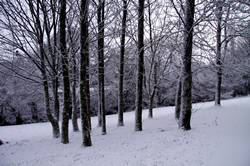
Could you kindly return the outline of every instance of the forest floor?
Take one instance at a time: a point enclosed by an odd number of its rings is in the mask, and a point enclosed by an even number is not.
[[[0,166],[126,166],[210,166],[250,166],[250,97],[245,97],[241,98],[224,100],[221,107],[215,107],[212,102],[194,104],[191,124],[192,130],[185,132],[178,129],[174,117],[174,107],[166,107],[154,109],[154,119],[147,119],[147,110],[143,111],[143,132],[134,132],[134,112],[125,113],[125,127],[117,127],[117,115],[112,115],[107,117],[107,135],[101,135],[100,128],[95,127],[97,120],[96,116],[92,118],[93,125],[92,138],[93,146],[87,148],[81,147],[81,132],[73,133],[71,128],[70,137],[70,143],[66,145],[61,144],[59,139],[52,139],[51,132],[51,127],[49,123],[32,124],[15,126],[0,127],[0,137],[4,142],[8,141],[10,143],[0,146]]]

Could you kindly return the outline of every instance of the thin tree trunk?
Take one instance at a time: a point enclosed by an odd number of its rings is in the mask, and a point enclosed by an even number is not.
[[[90,96],[90,89],[89,74],[89,56],[85,57],[87,58],[86,62],[87,61],[86,67],[87,66],[86,80],[87,82],[87,90],[88,102],[87,100],[88,108],[89,108],[88,111],[88,120],[90,131],[92,127],[91,120],[91,112],[92,114],[91,110],[90,101],[91,103]]]
[[[157,79],[158,75],[157,77],[158,69],[157,71],[158,65],[158,64],[156,61],[154,64],[154,73],[153,75],[154,79],[154,83],[152,95],[151,93],[150,95],[149,108],[149,112],[148,116],[149,118],[153,118],[153,113],[154,101],[157,88]]]
[[[98,11],[98,74],[99,92],[99,109],[101,118],[102,134],[105,135],[106,133],[106,122],[105,103],[105,98],[104,79],[104,17],[105,1],[103,0],[99,0]]]
[[[49,89],[47,76],[46,71],[45,59],[44,54],[42,50],[44,48],[41,48],[42,47],[40,44],[40,50],[41,62],[41,71],[43,80],[43,84],[44,94],[45,104],[46,114],[48,119],[52,126],[52,131],[54,139],[55,138],[59,138],[60,136],[60,132],[59,125],[58,121],[54,118],[51,112],[50,105],[50,100]]]
[[[69,143],[68,128],[70,113],[71,111],[72,113],[72,104],[70,88],[69,72],[68,67],[69,65],[68,60],[68,56],[66,46],[66,0],[61,0],[60,3],[60,48],[62,59],[62,69],[63,79],[64,99],[64,106],[62,124],[62,136],[61,141],[64,145],[65,144]]]
[[[89,65],[89,61],[88,63],[89,57],[89,48],[88,27],[89,25],[88,18],[89,0],[81,0],[80,9],[80,17],[81,15],[80,24],[80,94],[81,114],[82,139],[82,145],[86,147],[92,145],[91,137],[90,132],[91,130],[89,120],[90,105],[89,104],[90,99],[89,98],[89,80],[88,75],[89,69],[88,71]]]
[[[152,95],[150,96],[149,105],[149,111],[148,118],[152,119],[153,117],[153,107],[154,101],[153,103],[154,99],[154,95]]]
[[[57,58],[58,60],[57,43],[57,30],[56,13],[56,6],[57,0],[54,0],[53,8],[53,21],[54,29],[53,27],[54,39],[54,46],[52,60],[53,70],[54,68],[52,86],[53,90],[54,100],[54,108],[55,116],[57,120],[58,121],[59,121],[60,115],[60,105],[58,91],[59,86],[58,75]]]
[[[180,116],[181,106],[181,93],[182,85],[181,80],[181,76],[180,74],[178,81],[176,92],[175,103],[175,119],[177,120],[177,124]]]
[[[76,51],[74,50],[75,46],[74,42],[73,41],[71,30],[71,26],[69,24],[68,29],[68,34],[71,47],[70,50],[72,58],[72,63],[70,63],[71,68],[72,68],[71,72],[72,78],[72,102],[73,106],[72,117],[72,121],[73,131],[75,132],[79,131],[77,119],[78,115],[77,94],[76,96],[77,79],[78,72],[77,71],[76,55]]]
[[[77,72],[76,61],[75,57],[76,58],[74,54],[73,56],[73,75],[72,90],[72,102],[73,106],[72,121],[73,131],[75,132],[79,131],[78,123],[77,122],[78,115],[78,111],[77,98],[76,93],[77,79],[76,81],[77,77],[76,79]]]
[[[124,91],[123,87],[124,75],[124,63],[125,45],[125,39],[126,29],[127,11],[127,0],[123,0],[123,10],[122,27],[121,43],[120,54],[120,65],[119,86],[118,103],[118,126],[124,126],[123,114],[124,110],[124,96],[123,91]]]
[[[149,111],[148,118],[153,118],[153,108],[155,92],[157,81],[157,63],[155,61],[155,52],[153,44],[153,33],[151,17],[151,5],[150,0],[148,0],[148,14],[149,28],[150,46],[150,53],[152,57],[151,65],[150,67],[150,71],[148,79],[148,84],[149,102]],[[152,69],[154,73],[154,84],[152,94],[151,91],[151,81]],[[146,83],[146,78],[145,81]]]
[[[142,131],[142,104],[143,88],[143,84],[144,66],[144,0],[139,0],[138,17],[138,63],[137,70],[138,68],[137,75],[136,96],[136,101],[135,106],[136,104],[135,117],[135,131]]]
[[[221,44],[222,46],[221,39],[221,33],[222,27],[221,29],[222,15],[222,8],[223,2],[220,0],[218,0],[216,3],[216,8],[217,8],[216,12],[217,22],[217,29],[216,38],[217,42],[216,51],[217,52],[216,55],[216,84],[215,101],[215,105],[221,105],[221,93],[222,75],[222,66],[221,49]]]
[[[179,127],[184,130],[190,130],[191,128],[190,122],[191,118],[192,102],[192,51],[193,33],[194,13],[195,4],[195,0],[186,0],[186,3],[185,8],[186,6],[185,15],[185,22],[184,43],[182,60],[183,64],[182,69],[182,83],[181,104],[181,110],[179,120]]]

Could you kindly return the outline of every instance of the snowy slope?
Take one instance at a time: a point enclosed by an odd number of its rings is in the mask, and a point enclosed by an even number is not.
[[[154,110],[155,119],[147,120],[147,110],[143,110],[144,119],[142,132],[134,132],[134,112],[125,113],[125,126],[117,128],[117,115],[112,115],[107,117],[107,129],[108,135],[102,136],[99,128],[94,128],[92,134],[93,147],[87,148],[81,147],[81,133],[70,133],[70,144],[64,145],[57,140],[51,138],[51,126],[47,123],[17,126],[0,127],[0,139],[10,142],[0,147],[0,166],[67,166],[122,166],[126,165],[131,166],[250,166],[250,97],[247,97],[230,100],[222,101],[222,107],[217,107],[213,106],[213,102],[195,104],[192,119],[192,131],[185,132],[178,130],[174,118],[173,107],[158,108]],[[93,126],[96,126],[96,117],[92,118]]]

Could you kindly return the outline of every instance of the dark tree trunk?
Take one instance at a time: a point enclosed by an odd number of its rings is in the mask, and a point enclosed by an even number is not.
[[[68,130],[68,126],[70,114],[72,111],[72,104],[70,88],[69,71],[68,67],[69,65],[68,60],[68,56],[66,46],[66,0],[61,0],[60,3],[60,47],[61,54],[62,68],[63,79],[64,99],[64,106],[62,124],[62,135],[61,142],[65,144],[67,144],[69,141]]]
[[[221,37],[221,30],[222,30],[221,26],[222,18],[222,14],[223,2],[220,0],[218,0],[216,3],[216,10],[217,26],[217,30],[216,37],[217,41],[216,52],[216,84],[215,101],[215,105],[221,105],[221,93],[222,75],[222,66],[221,49],[221,44],[222,46]]]
[[[138,57],[137,76],[136,95],[136,100],[135,107],[136,105],[135,116],[135,131],[142,131],[142,104],[143,88],[143,84],[144,66],[144,0],[139,0],[138,17]]]
[[[119,82],[119,86],[118,103],[118,126],[123,126],[124,124],[123,116],[124,108],[124,96],[123,91],[124,91],[123,87],[124,75],[124,63],[125,45],[125,39],[126,29],[127,11],[127,0],[123,0],[123,10],[122,27],[121,43],[120,50],[120,61]]]
[[[99,115],[101,118],[102,134],[105,135],[106,133],[106,122],[105,103],[105,98],[104,79],[104,17],[105,1],[103,0],[99,0],[98,10],[97,15],[98,13],[98,75],[99,93],[99,112],[100,110]]]
[[[182,83],[181,104],[181,110],[179,120],[179,127],[184,130],[190,130],[191,128],[190,122],[191,118],[192,104],[192,57],[192,51],[193,33],[194,13],[195,4],[195,0],[186,0],[185,9],[186,7],[185,14],[185,24],[184,39],[184,43],[182,61],[183,66],[182,67]]]
[[[90,99],[89,92],[89,80],[88,75],[89,69],[88,71],[89,65],[89,61],[88,63],[89,57],[89,50],[88,27],[89,25],[88,18],[89,0],[81,0],[80,9],[80,14],[81,18],[80,19],[80,97],[81,113],[81,117],[82,137],[82,145],[86,147],[92,145],[90,131],[91,131],[89,118],[90,107],[89,103]]]

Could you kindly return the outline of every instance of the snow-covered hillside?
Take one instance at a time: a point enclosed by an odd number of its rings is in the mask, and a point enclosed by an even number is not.
[[[51,129],[50,124],[46,123],[16,126],[0,127],[0,139],[10,143],[0,146],[0,166],[67,166],[122,166],[126,165],[131,166],[228,166],[250,166],[250,97],[227,100],[222,102],[223,107],[215,107],[212,102],[206,103],[195,104],[191,123],[193,127],[191,131],[185,132],[178,130],[174,117],[174,107],[158,108],[154,110],[155,119],[147,120],[147,110],[143,110],[144,119],[142,132],[134,132],[134,112],[125,113],[125,127],[117,127],[117,115],[107,116],[107,129],[108,135],[102,136],[99,128],[94,128],[92,134],[93,147],[85,148],[81,146],[81,133],[70,133],[70,143],[66,145],[61,144],[59,140],[51,139]],[[93,126],[96,126],[96,117],[92,118]]]

